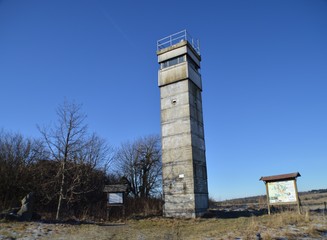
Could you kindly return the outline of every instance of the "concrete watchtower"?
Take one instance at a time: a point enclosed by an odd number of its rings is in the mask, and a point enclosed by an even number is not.
[[[162,158],[164,205],[164,216],[169,217],[195,217],[200,216],[205,213],[208,207],[208,193],[204,133],[201,91],[202,93],[202,83],[201,76],[199,72],[201,59],[198,41],[196,44],[185,30],[157,41],[157,54],[160,67],[158,75],[158,84],[160,89],[161,103]]]

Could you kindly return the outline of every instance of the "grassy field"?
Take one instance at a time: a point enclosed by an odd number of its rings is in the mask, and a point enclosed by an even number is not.
[[[301,193],[299,197],[304,208],[305,207],[306,207],[310,209],[326,208],[327,198],[327,192],[323,193]]]
[[[207,218],[189,219],[170,219],[159,217],[145,218],[139,217],[130,218],[122,222],[80,222],[76,221],[70,222],[53,223],[48,223],[44,221],[36,222],[14,222],[0,221],[0,239],[22,239],[26,240],[39,239],[115,239],[128,239],[137,240],[154,239],[158,240],[197,239],[209,240],[226,239],[256,239],[256,236],[259,232],[263,240],[276,239],[282,240],[289,239],[303,239],[307,240],[314,239],[327,239],[327,213],[324,202],[327,201],[327,192],[309,192],[307,193],[301,193],[300,197],[302,205],[300,214],[295,211],[283,210],[270,216],[266,214],[266,201],[264,196],[232,200],[221,202],[212,203],[212,208]]]
[[[87,224],[75,224],[28,222],[30,223],[14,222],[4,222],[0,223],[0,239],[100,239],[133,239],[137,240],[146,239],[163,239],[167,240],[188,239],[202,239],[206,240],[227,239],[256,239],[256,234],[260,233],[263,239],[327,239],[327,218],[324,213],[316,214],[312,215],[308,214],[298,214],[294,212],[283,212],[268,216],[268,215],[222,219],[217,218],[203,219],[177,219],[151,218],[135,220],[126,220],[126,222],[117,222],[111,223],[107,222]]]
[[[267,203],[266,196],[256,196],[252,197],[242,198],[237,199],[233,199],[224,201],[216,202],[212,202],[211,205],[212,208],[219,208],[219,209],[228,207],[235,208],[242,206],[248,208],[253,208],[258,209],[267,208]],[[318,190],[314,190],[312,191],[299,193],[299,197],[301,204],[301,210],[304,212],[308,210],[324,209],[326,208],[327,200],[327,190],[322,191],[324,192],[319,192]]]

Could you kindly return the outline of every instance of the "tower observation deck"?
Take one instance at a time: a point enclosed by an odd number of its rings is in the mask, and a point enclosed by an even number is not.
[[[185,41],[189,42],[195,51],[200,55],[200,46],[198,38],[196,41],[187,31],[188,30],[183,30],[179,32],[178,32],[163,38],[157,41],[157,51],[159,51],[165,48],[171,47],[172,46],[180,42]]]

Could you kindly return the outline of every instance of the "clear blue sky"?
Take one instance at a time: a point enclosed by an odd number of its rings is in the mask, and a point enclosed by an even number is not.
[[[200,38],[202,61],[201,70],[203,85],[203,100],[209,188],[210,195],[218,200],[261,194],[265,194],[264,184],[258,178],[265,176],[299,171],[303,177],[298,178],[298,187],[300,191],[327,187],[327,0],[297,0],[245,1],[241,0],[211,1],[172,1],[138,0],[107,1],[59,0],[54,1],[34,0],[0,0],[0,127],[8,131],[19,132],[28,137],[40,137],[35,124],[46,125],[56,121],[55,108],[66,99],[83,104],[90,130],[96,132],[117,148],[122,142],[151,134],[160,134],[160,98],[157,83],[158,66],[156,52],[156,40],[186,28],[196,38]]]

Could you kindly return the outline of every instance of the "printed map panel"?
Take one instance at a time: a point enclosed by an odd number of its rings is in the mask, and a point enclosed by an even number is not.
[[[270,204],[277,203],[282,203],[297,202],[296,195],[295,184],[294,180],[288,180],[290,181],[270,182],[266,183],[268,184],[269,200]]]

